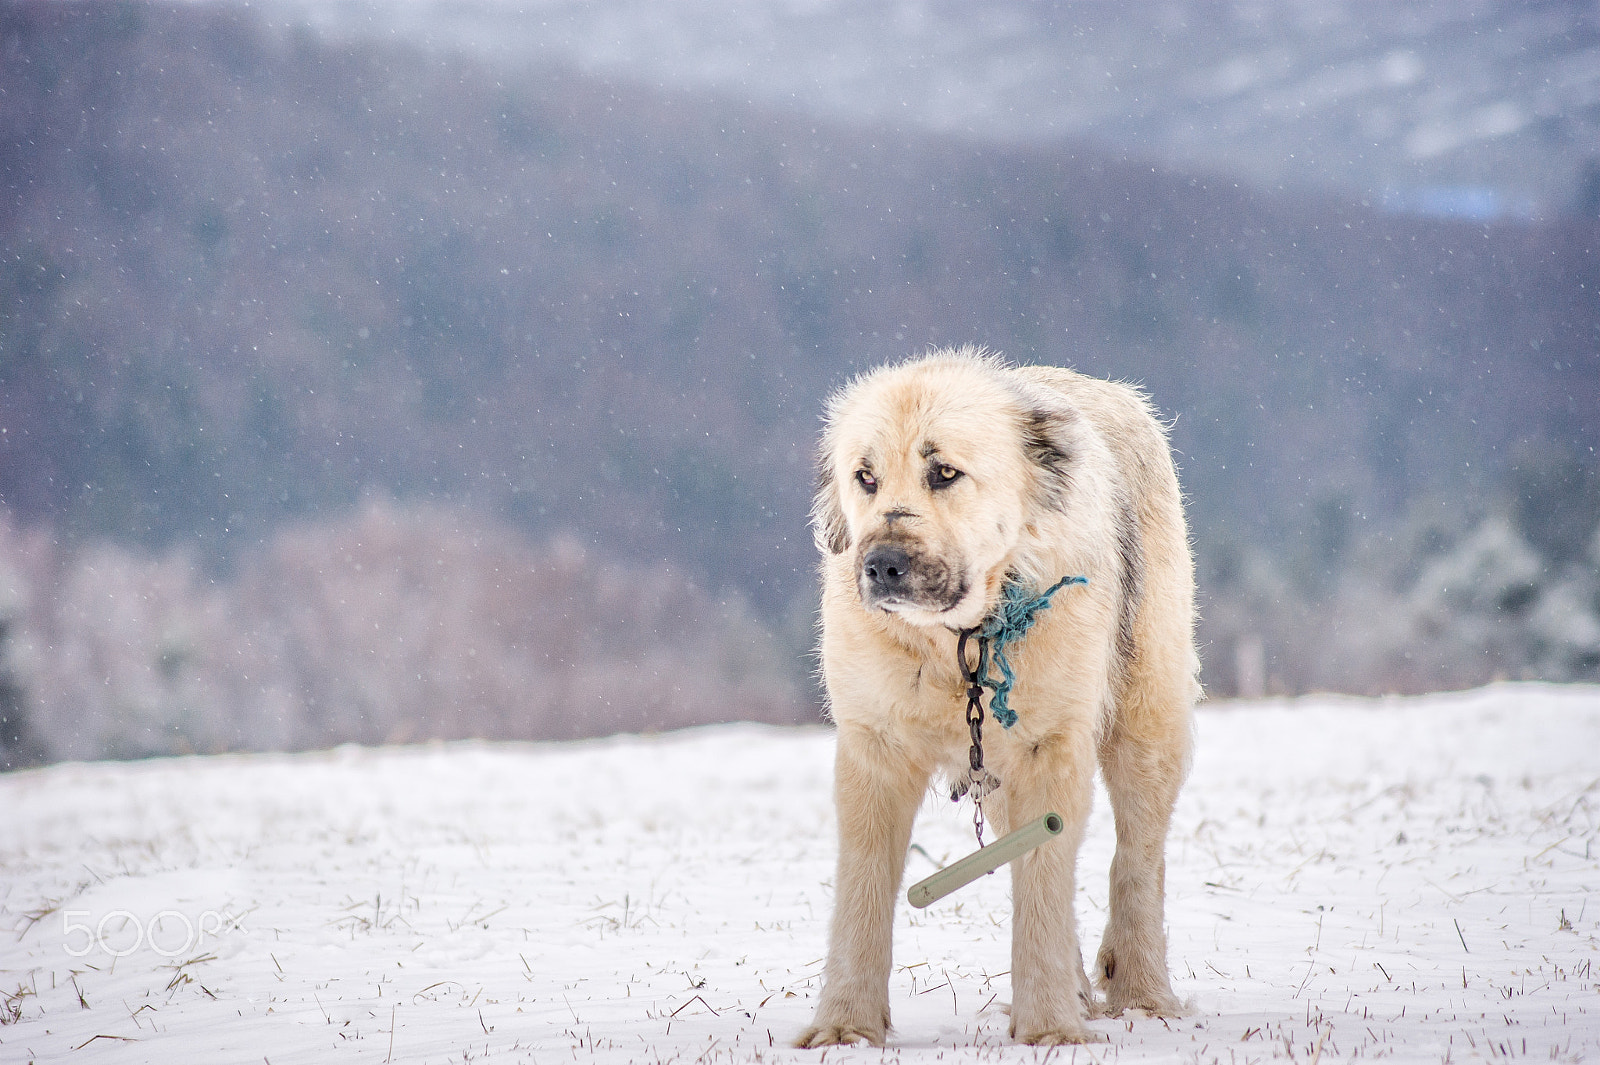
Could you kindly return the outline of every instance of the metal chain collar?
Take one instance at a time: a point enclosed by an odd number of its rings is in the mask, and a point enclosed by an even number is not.
[[[969,754],[969,769],[965,778],[956,782],[952,790],[951,798],[954,803],[970,792],[974,801],[974,824],[978,847],[983,848],[984,819],[981,801],[1000,786],[1000,781],[984,767],[982,728],[984,713],[982,699],[984,690],[981,679],[987,675],[990,645],[989,638],[980,634],[977,628],[960,631],[957,652],[961,673],[968,684],[966,718],[971,739]],[[967,642],[975,635],[978,642],[978,661],[975,667],[968,667]]]

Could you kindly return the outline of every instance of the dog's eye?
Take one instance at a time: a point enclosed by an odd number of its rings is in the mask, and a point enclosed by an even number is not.
[[[876,492],[877,488],[877,481],[871,472],[865,469],[856,470],[855,479],[868,494],[872,494]]]
[[[947,487],[962,477],[963,472],[947,464],[942,464],[930,469],[929,474],[929,488],[937,489]]]

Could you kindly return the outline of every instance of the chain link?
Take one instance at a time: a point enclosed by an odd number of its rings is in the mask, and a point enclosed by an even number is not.
[[[989,652],[989,639],[977,633],[977,629],[967,629],[960,632],[957,651],[961,672],[968,685],[966,717],[971,741],[967,779],[956,785],[952,792],[952,801],[957,801],[970,792],[974,802],[974,825],[978,846],[982,849],[985,821],[982,809],[982,800],[1000,786],[1000,781],[985,769],[982,741],[982,727],[984,715],[982,678],[987,675]],[[978,661],[976,667],[968,668],[967,642],[975,634],[978,640]]]

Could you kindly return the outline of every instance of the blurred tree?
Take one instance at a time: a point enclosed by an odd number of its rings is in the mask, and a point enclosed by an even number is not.
[[[0,613],[0,771],[8,771],[40,764],[50,760],[50,751],[32,728],[26,690],[10,664],[10,642],[15,625],[15,618]]]

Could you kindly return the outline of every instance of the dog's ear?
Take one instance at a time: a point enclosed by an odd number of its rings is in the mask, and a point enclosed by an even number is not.
[[[1028,396],[1022,410],[1022,437],[1024,450],[1034,470],[1038,503],[1044,510],[1062,510],[1071,491],[1081,425],[1080,415],[1072,405],[1054,397],[1036,393]]]
[[[816,489],[811,514],[814,540],[819,551],[831,554],[841,554],[850,547],[849,534],[838,496],[837,486],[828,457],[824,455],[819,458],[817,466]]]

